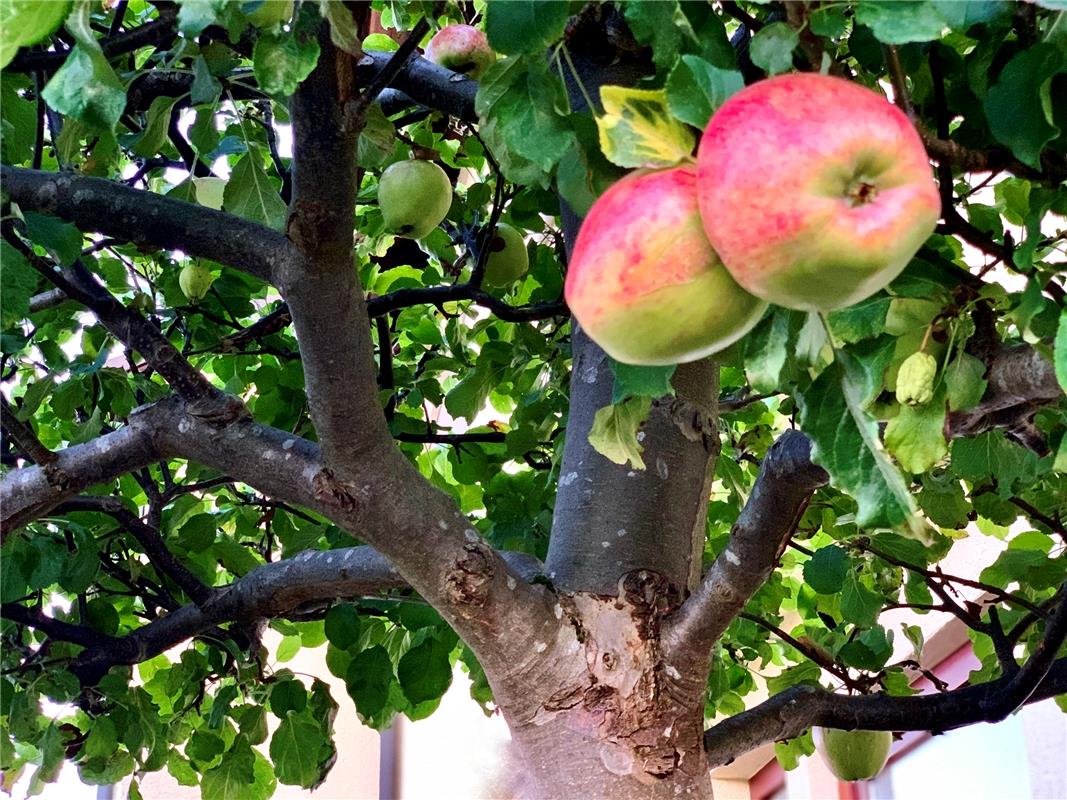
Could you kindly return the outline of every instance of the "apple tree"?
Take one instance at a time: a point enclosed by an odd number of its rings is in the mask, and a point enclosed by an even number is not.
[[[89,784],[164,770],[206,797],[268,798],[278,783],[317,786],[334,763],[334,715],[354,714],[374,729],[433,713],[458,663],[472,675],[474,700],[508,720],[530,797],[710,798],[709,769],[771,741],[786,768],[813,749],[811,728],[943,731],[1005,717],[1029,702],[1067,694],[1067,316],[1065,312],[1067,12],[1060,1],[1012,2],[479,2],[139,0],[10,3],[2,8],[2,481],[0,762],[6,786],[25,773],[36,791],[70,760]],[[688,164],[709,117],[745,85],[785,72],[825,72],[891,97],[922,137],[941,200],[938,225],[896,280],[861,301],[824,315],[771,306],[749,334],[711,359],[640,368],[612,361],[571,320],[562,296],[569,251],[592,202],[630,169]],[[923,661],[920,628],[882,625],[881,612],[899,607],[964,623],[982,665],[965,684],[918,696],[909,684]],[[453,195],[442,220],[417,241],[387,228],[377,184],[386,167],[411,158],[438,165]],[[483,30],[496,58],[479,51],[477,81],[419,56],[437,30],[459,23]],[[285,666],[300,648],[319,648],[349,697]],[[1000,549],[973,574],[955,574],[940,562],[976,539],[998,540]],[[416,181],[384,194],[421,219],[441,198]],[[739,146],[737,165],[774,172]]]

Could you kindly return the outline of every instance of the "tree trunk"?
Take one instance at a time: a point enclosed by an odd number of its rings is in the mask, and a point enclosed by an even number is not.
[[[565,798],[629,800],[684,797],[711,798],[710,776],[702,745],[704,681],[691,676],[704,676],[706,669],[680,671],[662,658],[658,624],[670,595],[667,579],[655,572],[640,570],[623,575],[617,597],[583,593],[561,594],[555,612],[562,620],[554,642],[532,642],[532,650],[542,652],[510,689],[496,693],[526,771],[518,796],[524,798]]]
[[[681,366],[673,379],[676,395],[656,403],[643,430],[647,471],[610,463],[587,443],[595,410],[611,403],[613,379],[605,354],[574,325],[572,336],[574,356],[567,438],[545,571],[556,590],[555,617],[561,621],[554,641],[532,642],[532,659],[499,682],[489,675],[525,770],[517,797],[634,800],[687,797],[711,798],[711,781],[702,742],[707,658],[697,654],[683,666],[667,663],[660,645],[660,622],[683,601],[700,573],[708,482],[717,452],[718,366],[709,361]],[[567,43],[577,74],[564,73],[573,109],[583,111],[587,94],[596,99],[602,84],[631,85],[652,67],[614,8],[604,6],[580,18]],[[580,221],[563,205],[563,229],[569,253]]]

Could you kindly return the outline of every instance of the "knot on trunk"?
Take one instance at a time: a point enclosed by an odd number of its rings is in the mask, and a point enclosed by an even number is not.
[[[344,482],[338,479],[329,468],[322,467],[312,480],[312,490],[315,498],[326,505],[334,507],[346,512],[351,512],[359,510],[362,504],[356,493],[356,487],[352,484]]]
[[[483,542],[472,542],[463,546],[463,555],[456,559],[446,575],[445,582],[446,593],[453,601],[462,606],[477,608],[483,607],[487,603],[491,582],[495,573],[491,548]]]

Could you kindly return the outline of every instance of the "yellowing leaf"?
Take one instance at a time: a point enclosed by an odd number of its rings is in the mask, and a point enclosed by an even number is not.
[[[601,149],[608,160],[622,167],[671,166],[689,158],[695,144],[695,137],[689,128],[672,117],[668,109],[665,90],[642,90],[616,86],[605,86],[600,89],[604,113],[597,117]]]
[[[638,438],[639,429],[647,419],[651,406],[651,397],[633,397],[621,403],[604,407],[597,411],[588,438],[590,445],[606,458],[617,464],[629,462],[635,469],[646,469],[640,454],[643,450]]]

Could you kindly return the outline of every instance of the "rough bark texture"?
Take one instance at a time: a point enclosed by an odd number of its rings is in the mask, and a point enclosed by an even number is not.
[[[555,613],[563,621],[553,641],[535,641],[532,649],[543,653],[526,671],[527,692],[505,700],[504,712],[530,772],[530,796],[558,798],[625,798],[710,797],[710,778],[702,746],[704,680],[701,674],[683,675],[662,661],[658,623],[672,598],[669,583],[660,573],[639,569],[620,578],[615,594],[559,593]]]

